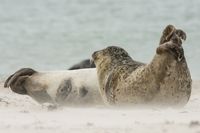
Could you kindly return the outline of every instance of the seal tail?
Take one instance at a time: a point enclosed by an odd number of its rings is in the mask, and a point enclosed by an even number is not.
[[[8,77],[4,84],[5,89],[6,88],[10,87],[12,91],[13,91],[19,94],[27,94],[27,92],[25,88],[24,87],[25,80],[30,76],[34,74],[35,72],[36,74],[36,71],[30,68],[23,68],[17,71],[13,74]]]

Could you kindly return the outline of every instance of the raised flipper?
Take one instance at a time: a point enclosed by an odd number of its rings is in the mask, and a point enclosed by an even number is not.
[[[185,32],[183,30],[179,29],[177,29],[175,33],[175,34],[183,40],[186,40],[187,37]]]
[[[30,68],[23,68],[19,70],[10,76],[8,78],[5,82],[4,85],[5,89],[6,87],[10,87],[12,91],[13,91],[19,94],[27,94],[27,92],[25,88],[24,89],[24,85],[26,78],[34,74],[35,72],[36,74],[36,71]]]
[[[181,29],[177,29],[172,25],[168,25],[164,30],[160,40],[160,44],[158,48],[157,49],[157,54],[160,54],[164,52],[169,52],[173,55],[174,55],[178,62],[182,61],[184,57],[184,51],[182,47],[182,40],[186,40],[186,33],[182,30]]]
[[[173,25],[170,25],[166,26],[166,27],[163,31],[162,35],[160,39],[160,44],[159,42],[160,45],[166,42],[168,42],[173,34],[173,31],[174,33],[176,29],[175,28]]]
[[[166,27],[163,31],[162,36],[161,36],[159,45],[165,44],[164,43],[169,41],[173,39],[174,38],[175,38],[179,37],[180,39],[179,40],[181,43],[182,45],[182,40],[186,40],[186,34],[183,30],[179,29],[176,29],[173,25],[170,25],[166,26]]]

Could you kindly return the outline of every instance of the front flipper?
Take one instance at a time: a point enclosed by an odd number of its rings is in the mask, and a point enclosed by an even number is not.
[[[49,102],[50,103],[54,103],[54,102],[51,97],[47,92],[45,89],[40,89],[42,90],[32,91],[28,92],[29,95],[38,102],[40,103],[44,103]],[[36,85],[35,87],[37,87]]]
[[[114,81],[118,79],[115,78],[115,73],[111,72],[108,76],[106,82],[105,83],[105,87],[103,88],[104,90],[103,91],[105,95],[106,99],[107,102],[112,105],[113,104],[115,104],[116,100],[115,92],[115,88],[117,84],[114,83]]]

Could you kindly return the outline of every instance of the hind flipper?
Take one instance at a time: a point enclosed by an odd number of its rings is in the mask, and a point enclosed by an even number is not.
[[[165,43],[159,46],[156,51],[157,54],[161,54],[167,52],[174,56],[177,61],[179,62],[183,60],[184,58],[184,51],[182,47],[180,45],[183,43],[180,41],[180,37],[178,40],[176,39],[173,40]]]
[[[15,74],[13,74],[9,76],[6,80],[4,84],[4,88],[8,88],[9,87],[8,83],[10,80],[14,75]]]
[[[35,72],[36,74],[36,71],[30,68],[23,68],[19,70],[10,76],[8,78],[5,82],[4,85],[4,87],[10,87],[12,91],[13,91],[20,94],[26,94],[26,90],[25,89],[23,86],[26,79],[28,77],[34,74]]]
[[[23,95],[27,94],[27,91],[24,87],[25,80],[29,77],[27,76],[21,76],[17,78],[16,82],[11,83],[9,87],[10,87],[12,91],[19,94],[23,94]]]
[[[179,29],[177,29],[175,33],[176,33],[177,36],[181,38],[181,40],[184,40],[185,41],[187,37],[185,32],[183,30]]]
[[[163,31],[162,36],[161,36],[159,45],[164,44],[164,43],[174,39],[175,38],[177,38],[178,37],[182,45],[182,40],[184,40],[185,42],[186,38],[186,34],[183,30],[179,29],[176,29],[173,25],[170,25],[166,26],[166,27]]]
[[[166,26],[166,27],[163,31],[162,35],[160,39],[160,44],[159,42],[160,45],[170,40],[170,39],[173,34],[173,31],[174,33],[176,29],[175,28],[173,25],[170,25]]]

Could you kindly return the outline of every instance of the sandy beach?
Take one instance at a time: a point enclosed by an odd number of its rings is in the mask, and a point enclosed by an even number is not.
[[[193,81],[193,87],[192,94],[189,102],[184,108],[178,109],[167,108],[167,109],[152,108],[148,109],[121,109],[117,108],[95,107],[88,108],[68,107],[64,107],[52,110],[49,110],[46,105],[40,105],[30,98],[30,97],[13,93],[10,89],[3,88],[3,84],[1,81],[0,90],[0,131],[3,133],[12,133],[16,132],[25,133],[27,132],[32,133],[53,133],[57,132],[62,133],[116,133],[130,133],[134,132],[141,133],[200,133],[200,91],[199,89],[200,85],[200,81]]]
[[[30,1],[24,0],[1,0],[0,9],[0,59],[1,63],[0,70],[0,133],[200,133],[200,63],[198,63],[200,56],[199,38],[200,20],[200,0],[187,1],[177,0],[166,0],[168,1],[154,0],[149,1],[143,0],[79,0],[34,0]],[[91,58],[93,52],[107,47],[113,45],[122,47],[136,60],[147,63],[151,61],[155,54],[158,46],[160,37],[164,28],[169,23],[186,32],[187,38],[183,45],[184,51],[193,81],[193,88],[191,97],[187,105],[180,109],[174,109],[170,108],[164,109],[155,108],[143,109],[133,108],[129,109],[102,107],[103,106],[85,107],[62,107],[55,109],[49,108],[47,104],[41,105],[28,96],[14,93],[9,89],[3,87],[3,80],[20,68],[29,67],[39,71],[67,70],[68,68],[82,60]]]

